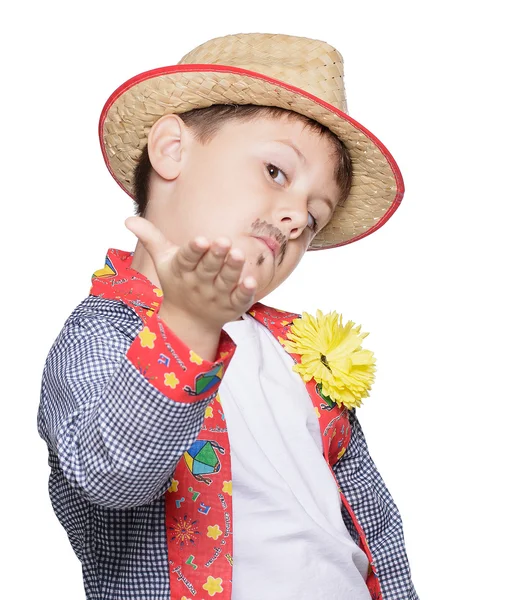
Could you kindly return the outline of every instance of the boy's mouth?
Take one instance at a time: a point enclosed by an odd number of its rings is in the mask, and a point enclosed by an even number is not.
[[[254,236],[266,245],[271,251],[274,257],[276,257],[280,249],[280,243],[276,240],[274,238],[265,236],[259,237],[261,236]]]
[[[281,260],[282,262],[284,252],[286,248],[287,242],[285,235],[276,227],[264,220],[257,218],[252,224],[253,236],[263,241],[270,250],[275,258],[277,257],[279,253],[282,254]]]

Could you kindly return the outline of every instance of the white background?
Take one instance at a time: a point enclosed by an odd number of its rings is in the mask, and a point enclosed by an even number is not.
[[[102,160],[97,133],[98,117],[107,98],[123,81],[145,70],[176,63],[187,51],[213,37],[240,32],[284,33],[327,40],[344,55],[349,114],[376,135],[395,156],[406,182],[406,195],[399,209],[381,229],[364,239],[338,249],[308,253],[292,276],[262,302],[293,311],[337,310],[370,333],[364,346],[374,351],[377,361],[376,383],[359,414],[373,456],[402,513],[413,578],[422,600],[524,598],[519,573],[522,566],[522,424],[523,304],[522,287],[523,119],[521,30],[513,2],[417,1],[271,2],[111,2],[24,2],[2,15],[2,201],[3,313],[2,458],[2,598],[83,599],[81,568],[51,507],[47,492],[47,452],[35,429],[41,373],[48,350],[72,309],[89,293],[91,273],[102,266],[109,246],[133,251],[136,239],[123,225],[132,213],[132,200],[114,183]]]

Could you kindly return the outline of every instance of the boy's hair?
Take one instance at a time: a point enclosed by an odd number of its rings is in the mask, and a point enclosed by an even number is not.
[[[234,105],[217,104],[209,107],[191,110],[180,115],[186,126],[190,128],[196,139],[203,145],[211,141],[225,123],[233,120],[245,122],[262,117],[278,119],[285,116],[292,121],[302,121],[305,126],[322,137],[326,135],[331,139],[336,160],[334,172],[334,177],[340,192],[338,204],[342,204],[348,195],[351,183],[351,163],[349,152],[343,143],[325,126],[314,120],[295,112],[278,107],[254,105],[250,104],[242,105]],[[148,154],[148,148],[147,143],[142,151],[133,173],[133,181],[135,197],[135,214],[144,217],[146,212],[148,197],[150,175],[152,168]]]

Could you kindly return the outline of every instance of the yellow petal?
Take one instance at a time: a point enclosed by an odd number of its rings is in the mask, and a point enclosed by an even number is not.
[[[312,378],[322,385],[323,392],[339,405],[358,406],[362,398],[369,396],[368,391],[374,380],[375,362],[372,352],[362,349],[361,342],[369,333],[361,333],[361,325],[356,326],[352,320],[343,325],[342,316],[333,311],[325,315],[317,308],[316,318],[305,311],[300,319],[294,319],[287,333],[287,340],[283,341],[284,348],[289,352],[299,354],[302,360],[292,368],[308,383]]]

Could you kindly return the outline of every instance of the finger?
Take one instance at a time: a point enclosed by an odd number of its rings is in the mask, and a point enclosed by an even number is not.
[[[251,306],[253,300],[255,295],[257,283],[255,279],[251,276],[247,276],[233,291],[230,297],[232,306],[237,310],[244,311]]]
[[[127,217],[124,223],[129,230],[134,233],[151,257],[156,268],[166,260],[171,258],[178,248],[165,237],[161,231],[150,221],[142,217],[137,216]]]
[[[206,281],[213,280],[221,269],[231,244],[230,240],[226,238],[219,238],[212,242],[210,248],[202,257],[195,269],[195,273],[202,279]]]
[[[239,283],[239,280],[245,260],[243,252],[238,248],[233,248],[229,253],[225,260],[221,269],[215,279],[215,287],[221,292],[231,292],[234,287]]]
[[[208,251],[210,244],[206,238],[202,236],[198,236],[181,247],[177,253],[175,261],[175,270],[188,272],[194,270],[204,254]]]

